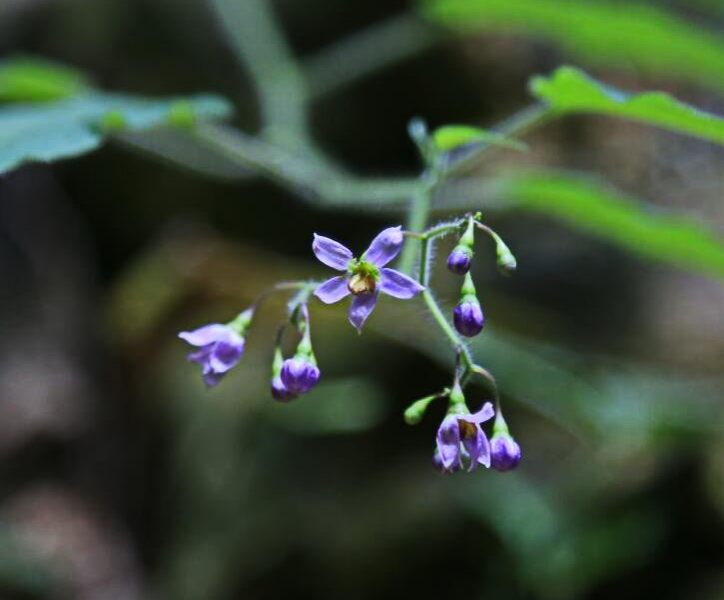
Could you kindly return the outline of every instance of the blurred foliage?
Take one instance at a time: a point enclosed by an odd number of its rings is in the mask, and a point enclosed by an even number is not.
[[[231,106],[225,101],[215,96],[200,96],[188,99],[154,100],[90,91],[80,84],[85,80],[75,71],[44,62],[20,59],[5,61],[0,68],[0,98],[7,100],[26,100],[26,104],[16,103],[0,108],[0,174],[30,161],[50,161],[77,156],[95,149],[101,145],[106,134],[124,131],[137,131],[163,126],[189,127],[195,119],[218,119],[230,116]]]
[[[25,101],[50,101],[73,96],[83,92],[89,83],[86,75],[75,69],[49,61],[29,57],[0,60],[0,100],[16,102]]]
[[[420,3],[423,14],[437,22],[460,30],[515,34],[538,36],[557,44],[572,57],[602,66],[633,67],[648,74],[673,77],[722,90],[724,78],[724,37],[699,25],[694,24],[659,6],[638,2],[583,0],[427,0]]]
[[[719,599],[724,588],[722,348],[724,247],[721,237],[722,148],[670,132],[722,142],[719,98],[724,63],[719,20],[698,26],[695,11],[721,12],[716,1],[629,3],[550,0],[433,0],[420,6],[430,21],[489,35],[447,38],[398,2],[214,1],[219,17],[232,10],[232,51],[258,54],[239,78],[203,3],[166,0],[57,2],[6,10],[22,16],[1,30],[11,43],[62,62],[7,60],[0,72],[0,161],[53,160],[98,147],[106,138],[164,161],[156,166],[110,146],[79,161],[24,166],[0,178],[0,314],[0,457],[3,465],[0,543],[0,597],[45,600],[287,598],[497,597],[551,600],[620,598]],[[291,406],[270,402],[267,391],[272,346],[284,299],[271,299],[258,313],[243,361],[218,389],[206,393],[174,332],[234,315],[276,281],[321,276],[308,248],[311,231],[338,236],[355,247],[405,209],[417,179],[360,178],[342,166],[348,161],[362,172],[417,168],[404,125],[417,113],[436,123],[471,123],[434,127],[436,141],[452,153],[470,150],[483,160],[441,187],[433,206],[436,214],[480,208],[520,259],[516,277],[503,280],[494,271],[493,249],[481,241],[473,268],[489,323],[470,348],[497,377],[513,433],[524,449],[519,471],[440,477],[429,465],[443,404],[434,402],[417,428],[405,427],[401,416],[407,403],[447,384],[454,357],[418,302],[381,301],[362,337],[353,332],[341,307],[311,306],[323,384]],[[524,84],[530,77],[532,94],[556,117],[526,140],[529,152],[507,152],[522,143],[492,122],[524,103]],[[607,85],[633,66],[668,90],[674,80],[700,84],[705,90],[677,87],[675,94],[712,110],[709,114],[661,93],[628,94]],[[446,239],[436,248],[435,291],[448,315],[460,288],[442,260],[454,241]],[[270,114],[289,121],[253,136],[208,122],[231,116],[228,101],[189,92],[212,89],[235,101],[237,124],[249,130]],[[89,89],[88,78],[60,63],[83,64],[98,80],[151,97],[182,90],[179,100],[150,100]],[[560,58],[542,39],[599,68],[595,79],[570,66],[541,78]],[[490,389],[476,381],[468,393],[473,407],[490,396]],[[64,493],[38,493],[36,483],[49,480]],[[582,120],[576,112],[624,118]],[[568,168],[605,172],[606,181]],[[274,103],[256,108],[254,91]],[[290,104],[312,116],[285,113]],[[256,180],[260,173],[282,189]]]
[[[634,95],[625,93],[595,81],[579,70],[569,67],[560,67],[550,78],[536,77],[531,80],[530,87],[533,95],[546,102],[558,113],[582,113],[611,115],[630,119],[647,124],[656,125],[678,132],[691,135],[722,144],[724,144],[724,119],[680,102],[669,95],[659,92],[651,92]]]
[[[621,193],[601,182],[572,174],[543,171],[517,174],[507,182],[501,182],[501,193],[510,200],[510,205],[552,216],[580,230],[584,231],[646,258],[662,261],[718,278],[724,277],[724,241],[711,229],[696,220],[676,215]]]

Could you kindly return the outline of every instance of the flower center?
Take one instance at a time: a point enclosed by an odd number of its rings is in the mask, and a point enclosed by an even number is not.
[[[371,293],[375,291],[379,275],[379,271],[374,265],[363,260],[351,262],[349,271],[350,275],[347,284],[349,290],[353,295],[357,295]]]
[[[376,282],[373,276],[368,274],[357,273],[352,275],[348,281],[348,290],[354,295],[374,292],[376,286]]]
[[[473,439],[477,437],[477,429],[476,425],[470,422],[465,420],[459,419],[458,423],[461,439]]]

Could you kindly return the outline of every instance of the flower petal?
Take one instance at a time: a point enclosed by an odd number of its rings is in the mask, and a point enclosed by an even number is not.
[[[378,267],[383,267],[396,257],[399,253],[402,247],[403,241],[403,235],[400,226],[388,228],[379,233],[373,240],[363,256],[364,259]]]
[[[320,236],[315,233],[312,248],[315,255],[322,263],[330,267],[339,271],[345,271],[349,262],[353,257],[352,253],[348,248],[336,241],[326,237]]]
[[[224,377],[225,373],[216,373],[212,371],[208,371],[203,373],[203,379],[205,384],[209,387],[213,387],[217,385],[221,380]]]
[[[478,424],[476,424],[474,434],[470,436],[464,436],[462,440],[463,446],[470,456],[470,464],[467,471],[471,471],[476,467],[479,462],[489,467],[490,462],[490,446],[486,436]],[[471,422],[467,417],[465,421]]]
[[[377,291],[370,293],[365,293],[354,296],[352,300],[349,312],[349,321],[357,330],[360,334],[362,326],[374,308],[376,304],[378,296],[378,292]]]
[[[224,373],[236,365],[243,353],[245,342],[243,338],[234,332],[228,330],[228,335],[223,339],[219,340],[213,347],[209,359],[209,364],[213,372],[218,373]]]
[[[495,413],[491,402],[486,402],[479,411],[468,416],[467,420],[474,423],[479,424],[488,420],[492,418]]]
[[[316,288],[314,295],[326,304],[332,304],[342,299],[350,294],[347,284],[347,279],[343,276],[338,276],[329,279]]]
[[[211,351],[213,344],[211,344],[189,353],[187,357],[188,361],[196,363],[203,366],[208,362]]]
[[[478,436],[482,438],[478,441],[479,454],[477,460],[478,463],[481,464],[487,468],[489,468],[491,464],[491,450],[489,442],[487,438],[481,430]],[[471,467],[472,470],[472,464]]]
[[[459,465],[460,461],[460,434],[456,415],[445,417],[438,429],[436,439],[437,447],[444,470],[449,470]]]
[[[178,336],[190,344],[196,346],[205,346],[215,342],[219,339],[224,336],[228,329],[225,325],[216,323],[203,326],[191,332],[180,332]]]
[[[382,268],[380,272],[381,277],[380,286],[383,292],[393,297],[401,299],[410,299],[420,292],[425,288],[416,281],[408,276],[396,270],[387,268]]]

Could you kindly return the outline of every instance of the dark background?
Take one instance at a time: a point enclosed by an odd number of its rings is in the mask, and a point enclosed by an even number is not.
[[[361,339],[349,328],[343,307],[312,307],[315,345],[326,385],[291,406],[275,405],[266,392],[274,331],[283,314],[282,299],[268,303],[251,333],[243,363],[217,388],[207,393],[176,332],[231,317],[274,281],[325,274],[309,252],[312,231],[330,235],[360,252],[375,233],[401,217],[316,210],[273,184],[257,179],[237,184],[206,179],[110,144],[94,154],[50,166],[31,164],[0,180],[0,597],[109,599],[336,598],[617,598],[716,599],[724,595],[724,470],[720,391],[724,353],[724,291],[714,280],[639,259],[541,216],[491,210],[485,214],[517,254],[520,272],[508,280],[497,275],[491,250],[481,247],[474,272],[490,328],[479,360],[500,377],[508,422],[524,450],[518,472],[441,476],[429,464],[442,406],[433,406],[423,424],[411,429],[400,418],[409,401],[446,386],[450,374],[395,326],[400,319],[444,352],[419,304],[390,301],[379,307]],[[100,87],[151,96],[214,91],[234,101],[237,126],[252,133],[260,123],[253,90],[204,2],[193,0],[57,0],[7,3],[0,13],[0,54],[38,54],[85,69]],[[434,126],[449,123],[491,124],[528,104],[527,78],[553,70],[567,58],[549,44],[512,36],[480,36],[444,39],[426,51],[314,102],[312,120],[316,141],[334,157],[360,174],[414,174],[420,165],[405,130],[410,117],[422,115]],[[562,165],[597,172],[625,190],[722,228],[722,151],[700,142],[610,119],[579,117],[550,125],[530,137],[533,157],[503,153],[494,160]],[[295,50],[302,57],[410,7],[399,1],[285,1],[273,3]],[[598,72],[611,81],[673,91],[691,102],[724,112],[724,101],[710,92],[629,72]],[[439,268],[434,279],[441,300],[454,301],[457,281]]]

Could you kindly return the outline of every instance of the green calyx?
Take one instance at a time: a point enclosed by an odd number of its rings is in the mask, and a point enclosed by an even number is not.
[[[501,411],[498,409],[494,423],[493,430],[494,436],[501,437],[511,437],[509,434],[509,430],[506,422]]]
[[[284,358],[280,347],[276,346],[275,350],[272,365],[272,377],[276,377],[280,375],[283,366]]]
[[[466,302],[479,303],[477,299],[476,290],[471,275],[468,271],[465,275],[464,281],[460,293],[460,302]]]
[[[244,337],[250,326],[254,315],[254,308],[250,307],[242,312],[234,319],[227,324],[227,326],[240,336]]]
[[[449,404],[448,414],[465,414],[469,413],[463,392],[459,382],[456,380],[450,392],[449,397],[450,406]]]
[[[466,229],[464,233],[461,237],[459,241],[459,245],[466,247],[472,252],[472,249],[474,245],[474,241],[475,221],[471,216],[468,220]]]
[[[380,279],[380,272],[378,267],[362,258],[358,259],[353,259],[348,266],[348,272],[350,276],[348,280],[348,288],[351,293],[356,295],[374,292]]]

